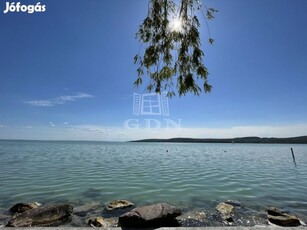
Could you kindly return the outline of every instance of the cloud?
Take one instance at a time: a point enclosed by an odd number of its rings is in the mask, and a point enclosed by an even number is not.
[[[54,103],[52,101],[44,100],[36,100],[34,101],[26,101],[25,103],[29,104],[33,106],[44,107],[50,107],[54,106]]]
[[[68,125],[69,123],[68,122],[64,122],[64,125]]]
[[[34,127],[32,126],[26,126],[27,129],[32,129]]]
[[[111,130],[100,126],[95,126],[87,125],[89,126],[83,125],[85,126],[73,126],[74,129],[86,132],[90,132],[98,134],[110,134],[111,132]]]
[[[49,122],[49,123],[51,127],[55,127],[55,124],[53,122]]]
[[[4,125],[0,124],[0,128],[4,128]]]
[[[87,130],[95,132],[102,134],[106,134],[109,132],[105,129],[103,129],[99,128],[101,129],[96,128],[92,128]]]
[[[75,95],[66,95],[58,97],[53,99],[45,100],[35,100],[25,101],[25,103],[33,106],[40,107],[52,107],[56,105],[60,105],[64,104],[68,102],[74,101],[86,98],[92,98],[95,96],[84,93],[79,93]]]

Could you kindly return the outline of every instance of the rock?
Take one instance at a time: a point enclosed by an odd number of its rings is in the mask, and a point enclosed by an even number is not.
[[[119,227],[139,227],[143,228],[150,227],[176,227],[179,225],[177,220],[175,218],[181,215],[181,210],[172,205],[165,203],[160,203],[151,205],[140,207],[135,208],[119,217]]]
[[[108,204],[104,209],[102,215],[103,216],[107,218],[112,217],[118,217],[127,212],[133,209],[134,208],[134,204],[132,202],[125,200],[115,200]]]
[[[46,226],[55,224],[59,222],[66,221],[71,216],[73,212],[73,208],[71,205],[67,204],[53,204],[49,205],[44,205],[24,212],[16,216],[9,221],[6,226],[9,227],[20,227],[41,226]]]
[[[117,227],[118,222],[117,219],[113,218],[95,217],[97,218],[93,218],[89,220],[88,219],[88,224],[93,227]]]
[[[273,223],[273,224],[286,227],[299,226],[301,225],[301,223],[299,219],[296,216],[283,212],[280,210],[276,208],[270,208],[267,210],[268,216],[267,214],[269,223]]]
[[[14,205],[14,206],[9,209],[10,212],[14,214],[17,213],[21,213],[31,209],[37,208],[37,207],[41,206],[41,204],[36,202],[28,204],[22,203],[18,203]]]
[[[126,200],[116,200],[111,202],[106,206],[106,210],[108,211],[112,211],[118,209],[122,209],[134,206],[134,203],[131,202]]]
[[[267,226],[267,216],[266,212],[259,212],[255,210],[245,207],[243,203],[241,203],[241,206],[234,206],[233,214],[231,217],[233,220],[233,222],[229,222],[223,219],[221,214],[216,210],[213,205],[213,209],[209,207],[205,210],[199,211],[188,211],[183,214],[179,217],[175,218],[178,219],[181,227],[220,227],[237,226],[242,227],[263,226]]]
[[[224,202],[221,203],[216,206],[216,209],[220,214],[223,220],[225,220],[229,222],[233,222],[233,217],[232,219],[234,208],[235,207],[231,205]]]
[[[86,204],[81,206],[76,207],[73,209],[74,215],[80,216],[82,217],[86,216],[89,212],[93,212],[101,208],[101,204],[97,202],[93,202],[93,203]]]
[[[189,211],[180,216],[176,218],[180,224],[181,227],[204,227],[207,217],[207,213],[203,211]]]
[[[198,220],[202,220],[203,222],[206,218],[206,213],[203,211],[198,211],[195,213],[195,217],[193,217],[197,219]]]
[[[199,221],[205,221],[205,220],[207,217],[207,213],[203,211],[191,211],[187,212],[178,217],[177,220],[184,220],[191,219]]]

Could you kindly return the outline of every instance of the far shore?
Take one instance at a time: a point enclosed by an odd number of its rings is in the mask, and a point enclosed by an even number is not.
[[[300,136],[298,137],[279,138],[273,137],[262,137],[264,138],[258,137],[248,137],[226,138],[181,138],[159,139],[148,139],[136,140],[130,142],[155,142],[176,143],[233,143],[231,144],[238,143],[247,143],[254,144],[252,143],[267,144],[307,144],[307,136]]]

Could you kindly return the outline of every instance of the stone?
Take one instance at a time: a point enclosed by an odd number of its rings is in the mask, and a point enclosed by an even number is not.
[[[19,214],[11,219],[7,224],[6,226],[9,227],[20,227],[41,226],[46,226],[56,224],[60,222],[67,221],[72,214],[73,212],[73,208],[71,205],[67,204],[52,204],[48,205],[44,205],[33,209],[31,209]]]
[[[267,215],[269,223],[272,223],[279,226],[288,227],[300,226],[301,224],[300,220],[295,216],[281,211],[280,209],[274,208],[269,208],[267,211],[268,215]]]
[[[93,212],[100,209],[101,208],[101,204],[97,202],[93,202],[93,203],[86,204],[81,206],[74,207],[73,211],[75,215],[83,217],[87,215],[88,213]]]
[[[182,214],[181,210],[170,204],[166,203],[160,203],[151,205],[140,207],[135,208],[119,217],[119,227],[138,227],[142,228],[155,227],[175,227],[179,226],[178,220],[174,219]]]
[[[197,220],[201,220],[204,221],[206,217],[206,213],[203,211],[198,211],[195,213],[195,217]]]
[[[95,217],[97,218],[92,218],[88,220],[88,224],[93,227],[117,227],[118,221],[117,219],[113,218]]]
[[[233,217],[232,219],[234,208],[235,207],[231,205],[224,202],[223,202],[219,204],[218,204],[215,209],[219,212],[223,220],[230,222],[233,222]]]
[[[189,211],[176,218],[180,224],[181,227],[201,227],[205,226],[205,224],[207,217],[207,213],[204,211]]]
[[[9,209],[10,212],[14,214],[17,213],[21,213],[31,209],[37,208],[37,207],[41,206],[41,204],[36,202],[32,203],[28,203],[30,204],[22,203],[18,203],[14,205],[14,206]]]
[[[181,220],[180,221],[184,220],[191,219],[199,221],[205,221],[205,220],[207,217],[207,213],[203,211],[191,211],[187,212],[178,217],[177,220]]]
[[[106,210],[108,211],[112,211],[118,209],[122,209],[134,206],[134,203],[131,202],[126,200],[116,200],[111,202],[106,206]]]

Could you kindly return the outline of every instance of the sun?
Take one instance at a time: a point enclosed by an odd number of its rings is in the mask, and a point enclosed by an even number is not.
[[[182,32],[183,28],[183,24],[181,19],[177,17],[174,17],[170,22],[170,30],[173,32]]]

